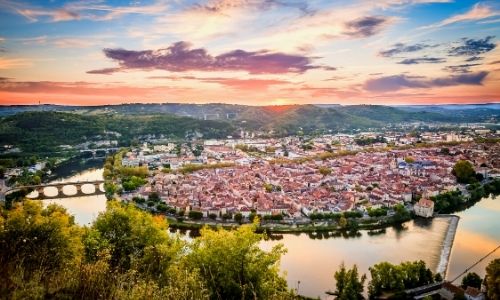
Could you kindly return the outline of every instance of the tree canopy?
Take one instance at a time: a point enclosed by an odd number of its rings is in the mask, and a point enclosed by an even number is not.
[[[260,249],[258,244],[261,238],[259,234],[254,233],[254,225],[242,225],[238,229],[230,231],[221,229],[215,231],[206,228],[201,230],[201,236],[194,241],[192,252],[189,256],[189,262],[193,268],[198,268],[208,287],[211,299],[269,299],[283,297],[288,294],[286,282],[278,273],[280,257],[285,251],[281,245],[275,246],[269,253]]]
[[[462,279],[462,285],[461,283],[462,288],[466,289],[468,287],[473,287],[479,289],[481,288],[482,280],[480,276],[477,273],[473,272],[469,272],[471,273],[467,273]]]
[[[490,262],[486,268],[486,274],[484,282],[485,283],[487,294],[486,292],[487,299],[500,299],[500,259],[495,259]]]
[[[262,236],[254,232],[255,226],[245,225],[234,231],[202,229],[200,238],[192,242],[185,242],[178,236],[170,235],[167,230],[168,225],[163,217],[157,217],[126,204],[110,200],[106,211],[100,214],[90,227],[79,227],[63,207],[53,205],[43,208],[41,202],[27,200],[14,206],[11,210],[0,211],[0,275],[0,295],[9,299],[37,298],[92,299],[243,299],[286,299],[292,296],[283,277],[278,272],[278,262],[284,251],[280,245],[267,252],[260,249],[258,244]]]
[[[357,267],[355,264],[352,269],[346,269],[344,263],[342,263],[339,270],[335,272],[334,277],[336,281],[336,289],[334,293],[339,300],[355,300],[364,298],[362,296],[364,289],[364,283],[366,280],[366,276],[364,273],[360,278]]]
[[[416,261],[414,262],[404,262],[398,265],[394,265],[387,262],[381,262],[369,268],[372,279],[369,284],[369,294],[371,298],[381,295],[384,292],[398,293],[406,289],[412,288],[425,285],[434,282],[433,272],[427,268],[425,262],[421,261]]]
[[[60,284],[56,281],[50,279],[65,273],[67,269],[71,269],[74,265],[74,261],[79,259],[81,255],[82,245],[81,239],[82,229],[74,223],[74,218],[68,215],[63,207],[52,205],[42,208],[41,202],[27,201],[23,204],[16,203],[12,210],[5,214],[5,218],[0,217],[0,272],[2,279],[0,283],[0,295],[10,295],[22,298],[29,296],[31,292],[35,298],[38,293],[35,283],[48,288],[52,288]]]
[[[455,175],[457,179],[457,182],[462,183],[466,183],[466,184],[475,182],[476,180],[476,174],[473,166],[469,161],[463,160],[459,160],[454,166],[452,171],[453,175]]]

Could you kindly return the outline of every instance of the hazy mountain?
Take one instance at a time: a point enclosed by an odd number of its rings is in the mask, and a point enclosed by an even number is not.
[[[416,121],[431,122],[495,122],[500,114],[500,104],[468,105],[427,105],[405,106],[359,105],[342,106],[337,104],[327,105],[294,105],[272,106],[251,106],[214,103],[210,104],[192,104],[166,103],[164,104],[131,104],[96,106],[65,106],[51,105],[29,106],[0,106],[0,116],[5,116],[27,111],[55,111],[72,112],[87,115],[146,115],[169,114],[207,120],[229,121],[249,128],[280,129],[284,127],[325,128],[329,129],[380,126],[390,123],[412,122]]]

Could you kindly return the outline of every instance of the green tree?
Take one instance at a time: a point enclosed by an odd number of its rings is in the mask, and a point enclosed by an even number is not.
[[[472,164],[468,161],[464,160],[459,160],[454,166],[452,172],[453,175],[457,177],[457,182],[462,183],[471,183],[476,181],[475,176],[475,171]]]
[[[107,199],[112,199],[114,195],[118,190],[118,187],[113,183],[109,181],[106,181],[104,184],[105,194]]]
[[[166,212],[168,210],[168,206],[167,205],[163,203],[160,203],[156,205],[156,207],[157,211],[162,212]]]
[[[256,213],[257,212],[251,212],[249,216],[249,218],[250,222],[251,222],[253,223],[255,219],[258,219],[258,217]]]
[[[385,208],[379,208],[371,209],[373,208],[368,208],[368,215],[371,217],[377,217],[386,216],[387,214],[387,209]]]
[[[468,272],[462,279],[462,283],[461,285],[463,289],[465,289],[470,286],[471,287],[477,288],[479,289],[481,288],[482,280],[480,276],[477,273],[473,272]]]
[[[336,282],[336,287],[335,294],[337,295],[337,299],[346,300],[355,300],[363,298],[362,294],[364,289],[364,283],[367,275],[363,274],[360,279],[359,275],[358,270],[355,264],[352,269],[346,270],[344,263],[342,262],[340,266],[340,270],[336,271],[334,275]]]
[[[133,201],[139,204],[142,204],[146,202],[147,201],[143,198],[138,196],[136,196],[132,198]]]
[[[75,224],[72,217],[61,207],[53,205],[43,208],[41,202],[28,201],[18,204],[8,211],[0,210],[0,298],[13,299],[165,299],[173,300],[182,299],[208,299],[210,293],[205,284],[206,280],[201,277],[199,266],[190,262],[191,245],[169,235],[166,231],[167,225],[162,217],[154,217],[131,206],[124,205],[114,201],[109,202],[108,210],[100,215],[90,228],[82,228]],[[280,280],[263,281],[262,291],[269,291],[268,298],[283,294],[287,295],[286,284],[270,286]],[[220,256],[228,261],[228,266],[240,266],[234,251],[233,255],[225,256],[225,252]],[[256,261],[270,262],[270,257],[257,255]],[[262,265],[256,264],[254,269],[261,270]]]
[[[243,217],[241,213],[237,213],[234,215],[234,219],[237,223],[241,224],[241,223],[243,219]]]
[[[34,175],[32,181],[35,185],[39,185],[41,182],[41,177],[37,175]]]
[[[126,191],[130,191],[135,190],[139,187],[147,183],[147,180],[144,179],[140,177],[134,176],[130,176],[132,177],[126,177],[122,179],[122,185],[124,190]]]
[[[486,274],[485,278],[484,283],[486,287],[486,293],[487,299],[493,300],[496,299],[500,299],[500,259],[495,259],[490,262],[486,268]]]
[[[416,261],[414,262],[404,262],[399,265],[394,265],[387,262],[383,262],[375,265],[369,268],[372,279],[369,284],[369,294],[371,298],[378,297],[381,293],[386,292],[398,293],[406,289],[413,288],[429,284],[434,282],[434,276],[431,270],[426,267],[425,262],[421,261]]]
[[[159,245],[169,245],[173,249],[172,252],[180,251],[178,242],[169,236],[166,230],[167,224],[164,218],[160,216],[155,217],[150,214],[140,210],[131,205],[123,205],[115,201],[110,201],[108,205],[106,212],[100,214],[93,223],[91,228],[86,234],[84,238],[85,250],[85,256],[88,261],[98,261],[101,253],[109,253],[110,257],[109,262],[112,269],[122,270],[126,270],[130,269],[133,263],[147,258],[148,254],[155,251],[160,251]],[[162,257],[167,261],[176,254],[174,254]]]
[[[319,169],[319,173],[324,176],[330,175],[332,171],[331,168],[325,167],[320,167]]]
[[[148,170],[147,166],[143,166],[141,167],[119,167],[120,174],[123,176],[128,177],[134,176],[142,178],[145,178],[148,174]],[[118,160],[115,159],[115,163],[116,165],[119,160],[119,166],[121,166],[121,160],[122,159]]]
[[[356,220],[352,219],[349,219],[347,223],[347,227],[346,227],[349,231],[354,232],[356,232],[359,228],[359,224]]]
[[[347,219],[343,216],[338,220],[338,225],[343,229],[344,227],[345,229],[348,223]]]
[[[232,219],[232,217],[231,213],[225,213],[222,215],[222,219],[225,221],[231,219]]]
[[[190,212],[189,210],[188,216],[189,218],[194,220],[198,220],[202,219],[203,215],[204,214],[200,211],[195,211],[191,210]]]
[[[111,179],[112,175],[112,171],[109,169],[105,168],[103,171],[103,177],[106,179]]]
[[[82,247],[81,239],[82,231],[80,227],[76,225],[73,218],[60,206],[52,204],[43,209],[41,202],[27,200],[22,203],[18,203],[10,211],[6,211],[5,219],[0,217],[0,278],[0,295],[7,298],[35,298],[43,296],[50,289],[58,288],[62,283],[55,279],[62,276],[69,269],[76,267],[76,262],[81,253]]]
[[[404,289],[403,276],[402,271],[398,268],[391,264],[387,262],[381,262],[369,268],[371,276],[371,280],[368,287],[370,298],[374,298],[379,295],[386,291],[400,291]]]
[[[420,260],[420,261],[409,262],[405,262],[401,263],[398,267],[400,268],[403,273],[403,281],[405,289],[412,288],[429,284],[434,282],[434,276],[432,272],[426,265],[424,261]]]
[[[264,185],[264,189],[265,189],[267,193],[271,193],[274,189],[274,186],[273,185],[269,183],[265,183]]]
[[[403,204],[398,204],[393,207],[395,213],[393,217],[392,216],[393,220],[400,222],[401,221],[408,220],[411,218],[411,214],[410,213],[405,207]]]
[[[221,229],[215,231],[204,227],[201,231],[201,236],[193,242],[192,249],[188,260],[192,267],[199,270],[209,290],[211,299],[272,299],[285,298],[288,294],[285,279],[279,276],[279,262],[281,255],[286,252],[281,245],[274,246],[271,251],[267,252],[260,249],[259,244],[262,236],[254,232],[255,225],[242,225],[238,229],[230,231]]]
[[[161,200],[159,194],[156,192],[152,192],[148,195],[148,199],[149,201],[158,202]]]

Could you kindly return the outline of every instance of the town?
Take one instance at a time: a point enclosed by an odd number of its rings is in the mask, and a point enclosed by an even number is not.
[[[0,299],[23,299],[280,300],[435,299],[500,300],[500,1],[402,0],[367,1],[289,0],[88,0],[0,0]]]
[[[468,134],[452,133],[423,133],[419,135],[386,133],[373,133],[325,135],[309,138],[297,136],[282,138],[254,138],[193,141],[182,143],[153,144],[145,142],[142,146],[123,153],[122,166],[131,168],[147,166],[150,172],[143,185],[133,190],[125,191],[121,196],[122,200],[147,199],[151,193],[158,195],[161,202],[179,213],[199,219],[224,220],[230,219],[251,220],[254,215],[291,224],[305,222],[322,214],[335,214],[352,211],[367,215],[374,211],[402,206],[421,217],[431,217],[434,212],[434,202],[427,200],[446,192],[459,191],[466,198],[470,195],[465,184],[458,183],[453,171],[455,164],[461,160],[471,162],[483,182],[499,177],[500,159],[500,145],[496,143],[478,143],[473,140],[498,138],[498,134],[487,130],[475,130]],[[152,203],[150,209],[156,210]]]

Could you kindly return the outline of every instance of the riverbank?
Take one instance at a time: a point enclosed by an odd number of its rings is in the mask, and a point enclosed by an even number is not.
[[[257,232],[276,233],[301,233],[324,232],[332,232],[345,233],[349,232],[354,233],[360,230],[369,231],[379,230],[391,227],[397,227],[413,219],[409,217],[395,221],[389,218],[385,220],[377,220],[377,222],[366,222],[368,220],[363,220],[364,222],[357,222],[355,227],[350,228],[342,227],[338,225],[323,225],[307,224],[297,225],[275,224],[269,223],[265,224],[261,224],[256,228]],[[170,227],[172,228],[184,230],[199,230],[206,225],[210,228],[215,228],[234,229],[241,225],[237,223],[205,222],[180,221],[175,217],[166,216]]]
[[[451,252],[453,245],[460,217],[453,215],[438,215],[437,218],[450,218],[450,222],[444,239],[439,262],[437,267],[436,272],[441,274],[442,278],[446,278],[446,274],[448,269],[448,264],[449,266]]]
[[[74,158],[67,159],[58,163],[54,169],[52,170],[51,174],[44,178],[43,183],[47,183],[59,180],[65,178],[73,176],[85,171],[90,170],[99,169],[103,167],[104,157],[91,158],[73,157]]]
[[[346,219],[346,223],[342,227],[338,222],[331,223],[328,218],[322,222],[316,222],[311,219],[310,223],[298,224],[287,224],[276,222],[275,223],[264,220],[257,229],[261,232],[277,233],[324,232],[355,232],[359,230],[378,230],[394,226],[398,226],[417,217],[402,206],[402,210],[396,210],[394,215],[379,217],[364,218],[358,217],[350,217],[345,215],[339,215]],[[469,195],[464,196],[459,190],[442,194],[431,198],[436,204],[438,208],[446,204],[451,213],[459,212],[474,205],[483,198],[490,195],[497,196],[500,192],[500,179],[495,179],[483,184],[476,184],[468,186],[468,191]],[[213,228],[219,227],[226,228],[234,228],[241,224],[236,222],[200,221],[179,218],[173,215],[168,217],[170,226],[174,228],[190,230],[194,229],[198,230],[205,226]]]

